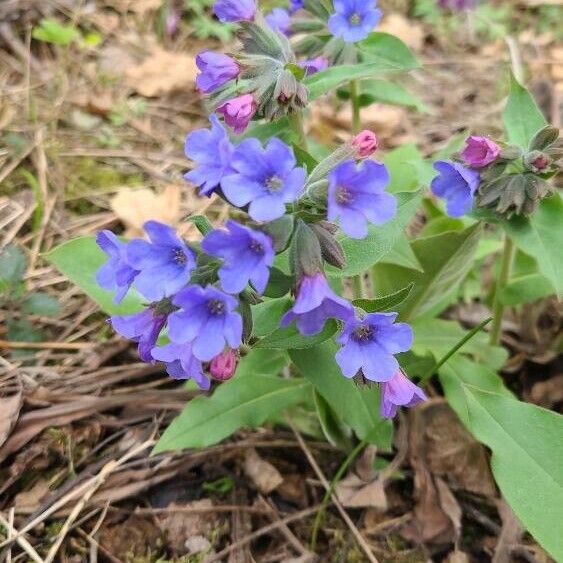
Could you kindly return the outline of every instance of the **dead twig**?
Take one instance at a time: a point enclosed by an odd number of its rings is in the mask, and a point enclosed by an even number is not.
[[[30,556],[32,560],[38,563],[44,563],[43,559],[39,556],[35,550],[27,540],[22,536],[23,532],[18,532],[9,521],[5,519],[3,515],[0,512],[0,522],[8,531],[8,542],[16,541],[25,552]]]

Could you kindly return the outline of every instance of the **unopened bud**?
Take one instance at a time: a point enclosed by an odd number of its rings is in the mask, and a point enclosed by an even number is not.
[[[378,138],[375,133],[369,130],[363,130],[355,136],[352,141],[352,145],[357,149],[357,158],[365,158],[370,156],[377,150],[379,146],[379,142]]]
[[[320,245],[323,259],[328,263],[341,270],[346,264],[346,258],[342,247],[331,232],[323,225],[317,223],[310,226],[315,233]]]
[[[538,151],[532,151],[526,158],[526,162],[532,169],[532,170],[540,172],[548,168],[551,163],[551,159],[546,155]]]
[[[235,373],[237,365],[237,355],[235,351],[227,347],[225,350],[211,360],[209,367],[210,375],[215,379],[221,381],[229,380]]]
[[[311,227],[302,220],[298,219],[296,225],[290,248],[290,264],[292,269],[292,273],[298,278],[305,276],[311,276],[323,270],[322,266],[323,261],[321,248],[317,237]]]

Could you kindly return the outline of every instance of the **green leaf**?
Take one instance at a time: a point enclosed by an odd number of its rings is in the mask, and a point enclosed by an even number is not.
[[[394,311],[401,303],[407,299],[414,285],[413,282],[407,286],[397,291],[397,292],[373,299],[358,299],[353,302],[354,306],[362,308],[365,312],[383,312]]]
[[[40,21],[39,26],[34,28],[32,32],[32,37],[37,40],[54,44],[63,45],[68,45],[80,37],[80,33],[78,29],[72,25],[66,26],[54,19],[49,18],[45,18]]]
[[[415,336],[412,351],[419,356],[424,356],[430,352],[438,360],[452,349],[468,332],[455,321],[436,319],[422,318],[415,320],[411,323]],[[463,346],[460,353],[471,355],[477,362],[487,364],[491,370],[499,370],[507,360],[508,354],[504,348],[497,346],[491,346],[488,342],[488,333],[480,332]]]
[[[510,91],[507,104],[502,116],[508,142],[519,146],[526,149],[535,134],[547,124],[546,120],[529,91],[518,82],[514,76],[511,77]]]
[[[345,423],[351,427],[359,438],[368,440],[383,449],[388,450],[391,445],[392,425],[389,420],[381,418],[379,414],[379,390],[376,386],[370,387],[359,387],[354,382],[343,377],[334,359],[337,347],[333,341],[328,341],[314,348],[303,350],[292,350],[288,353],[299,370],[314,386]]]
[[[422,268],[412,249],[408,238],[404,232],[397,240],[395,244],[389,253],[383,257],[381,261],[389,264],[393,264],[420,271],[422,271]]]
[[[28,295],[22,303],[22,309],[25,313],[43,316],[56,316],[60,310],[60,306],[58,302],[54,297],[42,292],[33,292]]]
[[[98,304],[103,311],[109,314],[131,314],[141,310],[146,300],[132,288],[122,302],[118,305],[113,302],[113,293],[105,290],[98,286],[95,277],[96,272],[103,263],[107,260],[106,256],[96,244],[94,237],[81,237],[62,244],[54,249],[46,255],[46,259]]]
[[[306,151],[297,144],[293,144],[292,148],[293,148],[297,163],[300,166],[304,166],[309,173],[313,172],[312,171],[318,164],[317,160],[308,152]]]
[[[366,60],[379,62],[387,64],[398,70],[406,71],[417,68],[421,65],[407,45],[398,38],[396,36],[381,32],[371,32],[366,39],[356,44],[357,48],[364,53]]]
[[[313,393],[317,416],[326,439],[335,446],[344,451],[348,451],[352,448],[351,433],[349,428],[345,426],[334,410],[319,392],[314,388]]]
[[[391,181],[386,190],[392,193],[417,191],[423,186],[427,186],[435,175],[432,165],[424,159],[422,154],[418,149],[415,144],[406,144],[393,150],[387,154],[383,160],[390,174]]]
[[[336,332],[338,328],[338,324],[334,319],[330,319],[325,325],[324,329],[320,333],[313,336],[305,336],[301,334],[294,323],[285,328],[279,328],[268,334],[256,343],[253,347],[257,349],[275,349],[290,350],[295,349],[310,348],[319,344],[332,337]]]
[[[266,289],[264,291],[264,296],[272,298],[277,298],[282,297],[290,291],[294,284],[294,280],[293,276],[288,275],[276,267],[272,267],[270,270],[270,275]]]
[[[246,355],[242,357],[237,366],[236,375],[237,378],[255,375],[278,375],[289,362],[287,354],[283,351],[265,350],[251,349]]]
[[[257,427],[272,414],[302,401],[311,388],[308,381],[301,379],[283,379],[271,376],[249,374],[242,378],[236,377],[220,385],[211,396],[199,396],[190,401],[179,416],[173,420],[156,445],[153,453],[190,448],[201,448],[216,444],[242,427]]]
[[[252,307],[253,319],[253,336],[262,337],[275,331],[280,327],[280,320],[285,313],[292,305],[292,300],[288,297],[276,299],[268,299]]]
[[[248,138],[257,138],[261,141],[264,142],[275,136],[282,138],[284,140],[288,140],[289,130],[289,121],[287,117],[282,118],[273,122],[255,123],[251,123],[243,135],[239,137],[240,140]]]
[[[462,231],[452,231],[430,237],[415,240],[412,244],[413,250],[424,271],[420,272],[386,264],[378,265],[379,272],[375,277],[378,291],[390,292],[413,281],[415,285],[409,297],[401,307],[401,313],[404,319],[413,319],[431,310],[435,306],[443,302],[457,291],[459,284],[465,277],[472,267],[482,227],[478,223]]]
[[[448,373],[448,368],[444,366],[444,374],[441,378],[448,398],[461,419],[476,438],[488,446],[492,450],[491,467],[500,490],[522,523],[541,545],[558,561],[563,559],[563,544],[561,540],[561,523],[563,519],[563,441],[563,416],[530,404],[518,401],[504,393],[498,393],[464,381],[452,383],[451,379],[456,377],[457,373]],[[451,386],[458,387],[454,401],[450,401]],[[457,368],[472,370],[470,366],[466,364]]]
[[[515,306],[525,303],[529,303],[548,296],[553,293],[553,288],[552,283],[543,276],[536,273],[532,273],[516,277],[513,276],[508,284],[502,288],[499,298],[502,303],[507,306]]]
[[[22,280],[25,274],[27,267],[27,260],[25,254],[16,245],[10,244],[0,251],[0,286],[4,286],[8,287],[16,284]]]
[[[362,80],[361,87],[360,101],[363,107],[377,102],[393,105],[398,105],[413,108],[421,112],[428,112],[428,109],[424,102],[400,85],[390,81],[381,79]]]
[[[563,253],[561,247],[561,243],[563,235],[563,202],[559,194],[555,195],[541,202],[536,212],[529,218],[518,216],[503,222],[504,226],[508,234],[520,250],[536,259],[540,271],[551,283],[558,294],[563,293]]]
[[[332,277],[352,276],[362,273],[381,260],[393,249],[398,239],[402,236],[403,231],[414,215],[421,199],[420,193],[402,193],[396,194],[398,201],[398,208],[397,217],[381,226],[369,226],[367,238],[360,240],[339,237],[347,259],[347,265],[341,270],[331,267],[327,269]]]

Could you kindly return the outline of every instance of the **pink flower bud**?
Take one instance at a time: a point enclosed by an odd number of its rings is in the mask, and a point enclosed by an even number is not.
[[[476,168],[481,168],[486,166],[496,160],[500,154],[501,150],[499,146],[494,142],[486,137],[474,136],[470,136],[466,141],[466,145],[464,149],[461,153],[461,156],[468,166]]]
[[[257,109],[257,104],[252,94],[245,94],[228,100],[218,107],[217,111],[223,115],[226,123],[233,128],[233,130],[236,134],[240,134],[245,130]]]
[[[372,131],[368,130],[363,130],[355,136],[352,141],[352,145],[357,148],[357,156],[360,158],[365,158],[371,155],[378,149],[379,145],[379,141],[376,135]]]
[[[550,161],[549,157],[543,154],[541,154],[535,158],[531,163],[534,168],[539,171],[541,171],[548,167],[550,163]]]
[[[211,360],[209,367],[209,372],[214,379],[221,381],[229,380],[235,373],[237,365],[237,356],[235,351],[229,348],[227,348],[222,352]]]
[[[395,374],[392,379],[381,384],[380,413],[382,417],[390,418],[394,417],[399,406],[412,407],[421,402],[427,399],[425,392],[409,380],[400,368]]]

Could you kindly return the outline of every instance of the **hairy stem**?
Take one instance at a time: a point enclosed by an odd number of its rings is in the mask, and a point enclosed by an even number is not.
[[[319,529],[328,503],[333,493],[336,486],[341,479],[344,473],[350,465],[367,444],[365,441],[361,441],[348,455],[338,469],[330,483],[329,487],[326,491],[314,521],[312,529],[310,544],[310,550],[315,553]]]
[[[361,128],[360,110],[359,89],[359,84],[357,80],[352,80],[349,85],[350,95],[350,99],[352,107],[352,133],[358,133]]]
[[[288,114],[288,117],[291,129],[296,133],[298,139],[297,143],[300,148],[306,151],[308,150],[307,140],[306,135],[304,130],[303,115],[301,111],[299,111]]]
[[[501,269],[495,285],[493,300],[493,321],[490,336],[490,345],[498,345],[500,341],[502,323],[502,319],[504,311],[504,306],[501,301],[500,294],[508,282],[510,277],[515,250],[514,244],[508,235],[505,234],[504,244],[504,248],[502,256]]]

